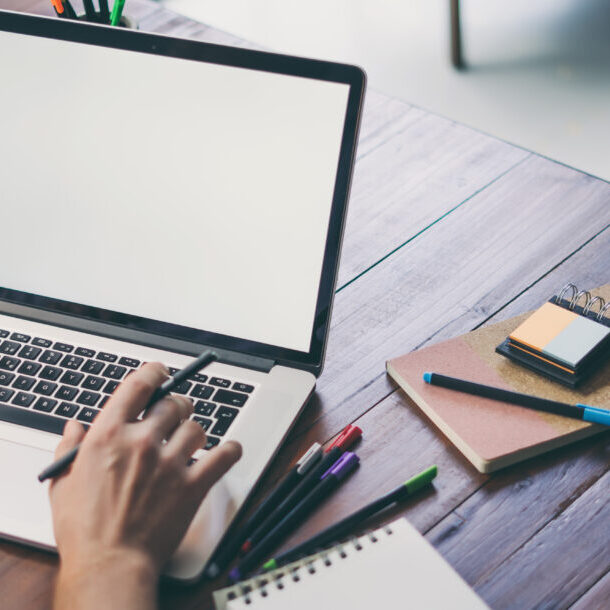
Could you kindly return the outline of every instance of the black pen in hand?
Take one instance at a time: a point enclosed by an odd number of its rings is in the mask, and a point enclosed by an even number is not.
[[[168,378],[153,394],[144,410],[146,411],[156,403],[166,396],[176,387],[212,362],[218,360],[218,355],[215,351],[207,350],[201,354],[192,362],[173,376]],[[43,470],[38,476],[40,483],[47,479],[56,477],[60,474],[73,462],[77,455],[80,444]]]

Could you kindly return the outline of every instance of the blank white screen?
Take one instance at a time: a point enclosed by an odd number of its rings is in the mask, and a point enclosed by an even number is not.
[[[1,283],[4,287],[302,351],[309,348],[348,95],[347,85],[0,32],[0,79],[3,95],[0,116],[0,178],[2,206]]]

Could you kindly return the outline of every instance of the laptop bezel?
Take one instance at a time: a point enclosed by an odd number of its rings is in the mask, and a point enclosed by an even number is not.
[[[365,73],[355,66],[175,38],[167,36],[0,10],[0,31],[158,55],[315,79],[345,84],[350,87],[320,280],[314,320],[308,353],[127,314],[120,313],[0,287],[0,300],[36,310],[68,315],[75,321],[74,328],[79,329],[78,319],[84,322],[100,322],[112,328],[112,334],[120,338],[123,329],[211,346],[272,360],[276,363],[311,371],[317,376],[322,370],[346,214],[366,79]]]

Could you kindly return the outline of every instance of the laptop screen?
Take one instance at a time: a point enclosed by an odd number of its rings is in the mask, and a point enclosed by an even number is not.
[[[350,90],[346,83],[218,64],[0,31],[0,77],[2,84],[2,111],[0,115],[0,181],[2,192],[1,284],[7,289],[302,352],[310,347]]]

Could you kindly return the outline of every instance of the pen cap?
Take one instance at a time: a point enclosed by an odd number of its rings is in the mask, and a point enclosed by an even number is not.
[[[296,465],[298,474],[302,475],[306,473],[321,457],[323,452],[320,443],[315,442],[309,449],[298,461]]]
[[[345,427],[339,435],[325,451],[327,453],[335,447],[345,450],[349,447],[362,436],[362,430],[357,426],[356,426],[350,424]]]
[[[335,476],[338,480],[342,480],[348,474],[359,464],[359,458],[354,452],[345,452],[335,463],[335,464],[322,475],[321,480],[325,479],[327,476],[331,475]]]

